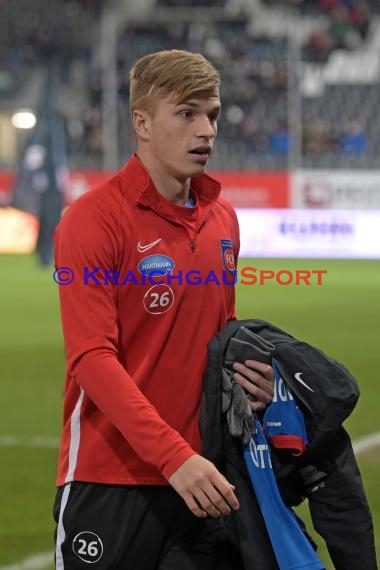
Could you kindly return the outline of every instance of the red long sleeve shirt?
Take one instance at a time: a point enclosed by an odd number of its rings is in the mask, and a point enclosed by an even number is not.
[[[70,268],[74,274],[73,282],[59,287],[62,323],[67,363],[64,399],[64,413],[57,481],[58,486],[73,480],[106,483],[129,484],[166,484],[167,480],[182,463],[201,448],[198,425],[202,380],[206,362],[208,341],[235,315],[235,302],[232,270],[238,254],[239,238],[237,219],[232,207],[219,197],[221,185],[205,174],[192,180],[191,188],[196,201],[195,208],[180,207],[170,202],[157,192],[147,172],[137,157],[133,156],[121,171],[106,183],[82,196],[65,213],[55,232],[55,266]],[[166,276],[149,274],[153,270],[163,272]]]

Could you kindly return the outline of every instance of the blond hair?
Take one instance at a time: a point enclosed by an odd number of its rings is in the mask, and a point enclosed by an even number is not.
[[[193,97],[209,96],[213,90],[220,86],[220,77],[218,72],[210,62],[202,54],[173,49],[154,53],[144,56],[136,62],[130,71],[130,109],[132,113],[136,109],[145,110],[151,114],[154,113],[157,97],[162,98],[171,94],[175,103],[181,103]]]

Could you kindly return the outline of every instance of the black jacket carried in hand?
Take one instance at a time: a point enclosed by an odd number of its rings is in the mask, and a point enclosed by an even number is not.
[[[314,527],[325,540],[336,570],[377,570],[372,520],[350,439],[342,424],[355,407],[359,394],[357,383],[345,367],[314,347],[295,338],[266,321],[253,319],[232,321],[209,343],[200,422],[203,446],[202,455],[212,461],[236,488],[241,508],[222,521],[224,537],[215,566],[221,570],[279,570],[260,510],[248,476],[243,456],[243,444],[237,437],[231,437],[222,405],[223,368],[226,364],[226,353],[230,341],[243,326],[275,346],[273,354],[281,376],[292,393],[304,415],[309,443],[307,451],[301,456],[296,458],[285,451],[272,450],[272,461],[280,491],[286,504],[293,507],[307,497]]]

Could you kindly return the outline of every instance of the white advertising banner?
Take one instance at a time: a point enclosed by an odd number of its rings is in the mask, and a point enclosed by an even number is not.
[[[380,259],[380,211],[373,210],[281,209],[237,209],[241,235],[241,245],[240,256],[245,257],[334,258],[371,259]]]
[[[380,171],[352,171],[346,170],[342,171],[316,170],[300,170],[293,173],[290,177],[291,195],[290,202],[292,208],[315,208],[348,209],[380,209]]]

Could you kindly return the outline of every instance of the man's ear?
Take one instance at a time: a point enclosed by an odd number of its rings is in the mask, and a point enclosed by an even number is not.
[[[146,111],[136,109],[133,111],[132,118],[133,126],[137,137],[145,141],[149,141],[150,137],[151,119],[149,115]]]

